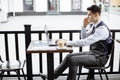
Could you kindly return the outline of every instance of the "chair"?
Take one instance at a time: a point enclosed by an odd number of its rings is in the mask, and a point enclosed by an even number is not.
[[[98,72],[100,76],[101,80],[103,80],[101,73],[104,72],[106,77],[106,80],[109,80],[108,76],[106,72],[106,69],[110,67],[112,63],[112,58],[114,51],[113,53],[114,49],[114,41],[113,39],[112,44],[113,45],[109,46],[111,50],[110,52],[108,61],[106,65],[104,66],[100,66],[102,67],[99,66],[97,67],[95,66],[96,67],[92,66],[88,67],[90,66],[84,66],[84,68],[89,69],[99,70],[98,71]],[[80,76],[80,74],[79,72],[78,79],[79,80]]]
[[[5,72],[9,72],[13,71],[16,72],[17,76],[18,76],[18,80],[22,80],[20,79],[20,75],[19,71],[22,71],[23,77],[24,75],[24,80],[26,80],[23,68],[25,64],[26,61],[25,60],[23,61],[18,60],[12,61],[4,61],[1,59],[1,55],[0,58],[0,80],[2,80]]]

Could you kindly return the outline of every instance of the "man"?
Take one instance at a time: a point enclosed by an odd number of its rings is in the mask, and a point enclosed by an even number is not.
[[[113,43],[112,42],[112,38],[109,30],[107,26],[100,18],[101,12],[101,8],[96,5],[92,5],[92,6],[87,8],[88,13],[88,17],[84,19],[83,24],[83,26],[81,32],[81,40],[73,41],[67,41],[60,39],[55,41],[58,45],[59,41],[63,41],[66,46],[70,46],[77,47],[86,46],[90,45],[90,51],[86,52],[82,52],[70,54],[68,54],[59,66],[55,69],[54,73],[54,77],[55,79],[67,68],[69,68],[69,73],[67,79],[68,80],[76,80],[76,75],[78,66],[80,66],[82,69],[82,66],[102,66],[106,64],[108,59],[109,49],[109,44]],[[88,80],[94,80],[94,76],[93,75],[89,75],[87,79]],[[91,71],[93,72],[92,69]]]

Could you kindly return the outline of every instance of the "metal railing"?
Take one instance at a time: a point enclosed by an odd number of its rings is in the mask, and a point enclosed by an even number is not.
[[[0,48],[0,52],[4,60],[9,60],[13,59],[13,58],[17,60],[24,59],[31,59],[31,62],[33,58],[35,58],[33,56],[34,55],[28,55],[26,54],[26,50],[30,42],[33,38],[33,37],[37,36],[37,40],[43,40],[44,32],[43,30],[39,31],[32,31],[30,25],[25,25],[25,31],[0,31],[0,45],[1,43]],[[78,37],[79,40],[80,36],[80,30],[50,30],[49,32],[48,30],[50,40],[51,39],[55,38],[54,34],[55,35],[56,33],[58,37],[56,38],[62,38],[64,37],[64,33],[65,34],[69,35],[67,36],[69,40],[73,40],[74,38],[74,37]],[[112,58],[113,56],[113,61],[112,65],[108,71],[107,72],[111,74],[113,74],[120,73],[120,57],[118,58],[119,60],[117,60],[119,64],[117,64],[118,66],[117,70],[114,71],[114,61],[115,57],[113,54]],[[39,72],[43,72],[43,64],[44,64],[42,60],[43,60],[43,55],[41,54],[39,54]],[[112,36],[114,40],[116,38],[116,34],[120,34],[120,30],[111,30]],[[59,54],[59,64],[63,59],[63,55],[61,54]],[[33,76],[39,76],[39,74],[33,73],[32,77]],[[81,46],[78,50],[79,51],[77,52],[82,51],[82,47]],[[86,72],[82,73],[83,75],[88,73]],[[30,67],[25,67],[25,70],[28,70],[26,69]],[[17,76],[15,75],[11,74],[13,75],[11,76]],[[30,73],[26,73],[26,75],[28,74]],[[10,76],[12,75],[8,75],[6,76]],[[33,62],[32,65],[34,65]],[[31,67],[32,69],[33,69],[33,67]],[[23,76],[22,73],[21,76]],[[25,65],[28,66],[30,65]],[[31,71],[32,72],[33,70],[31,70]],[[67,74],[62,74],[65,75]],[[32,59],[31,57],[32,57],[33,57]],[[77,36],[76,35],[77,33]],[[14,44],[11,44],[12,43]]]

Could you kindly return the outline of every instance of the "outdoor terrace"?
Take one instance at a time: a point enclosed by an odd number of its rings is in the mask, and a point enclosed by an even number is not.
[[[42,30],[37,30],[39,31],[33,30],[32,31],[30,26],[26,26],[28,27],[25,27],[25,31],[0,31],[1,43],[0,41],[1,46],[0,47],[0,51],[3,53],[0,55],[4,56],[4,60],[12,60],[16,59],[19,60],[23,59],[27,59],[26,50],[30,42],[30,41],[35,40],[42,40],[44,39],[43,35],[44,37],[44,31]],[[34,54],[36,55],[31,55],[32,57],[32,66],[33,64],[32,69],[33,73],[32,76],[36,78],[33,80],[37,80],[37,76],[39,79],[39,72],[47,73],[47,69],[46,71],[47,66],[45,65],[46,63],[46,58],[45,56],[47,55],[43,55],[39,54],[40,55]],[[110,69],[107,70],[107,71],[110,76],[111,80],[119,80],[120,77],[118,76],[120,72],[120,58],[119,53],[118,49],[119,51],[119,46],[117,45],[119,45],[116,41],[115,45],[113,58],[113,63],[111,65]],[[67,40],[72,40],[79,39],[80,37],[80,30],[51,30],[49,31],[48,31],[50,39],[56,39],[56,35],[58,39],[59,38],[65,38],[65,35],[67,35]],[[65,55],[62,55],[61,54],[57,55],[54,55],[54,60],[58,59],[57,60],[57,61],[58,62],[54,63],[56,68],[56,64],[59,65],[59,64],[63,59]],[[113,29],[115,30],[111,30],[112,35],[113,39],[116,39],[120,34],[120,30],[116,29],[118,30]],[[82,74],[81,73],[83,79],[86,79],[87,70],[83,69]],[[67,74],[67,70],[58,80],[64,80],[67,78],[65,78]],[[77,52],[82,51],[85,49],[81,47],[82,48],[74,48],[75,53],[77,50]],[[12,74],[7,76],[5,75],[7,77],[16,77],[16,75],[14,74]],[[26,69],[27,71],[27,67],[25,67],[25,70],[24,68],[26,75],[24,76],[27,76]],[[99,80],[99,77],[97,77],[98,79]],[[8,80],[11,78],[7,79],[9,78],[6,79]],[[12,42],[12,43],[9,42],[13,41]],[[56,58],[55,56],[56,56],[58,57]],[[10,79],[13,80],[13,79],[14,78]],[[30,65],[25,65],[28,66]],[[37,66],[39,67],[34,67]],[[22,41],[22,45],[21,43]],[[21,76],[23,76],[22,74]]]

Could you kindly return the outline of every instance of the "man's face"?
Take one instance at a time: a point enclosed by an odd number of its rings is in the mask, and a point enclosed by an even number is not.
[[[90,11],[88,11],[88,21],[91,22],[96,22],[97,17],[97,13],[94,14]]]

